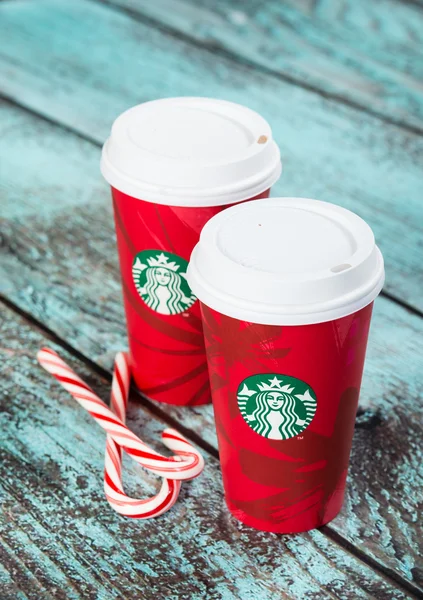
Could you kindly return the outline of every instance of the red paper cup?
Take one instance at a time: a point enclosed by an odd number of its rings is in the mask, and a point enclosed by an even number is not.
[[[231,513],[242,522],[258,529],[280,533],[295,533],[321,526],[334,518],[342,506],[373,301],[382,288],[384,277],[383,259],[367,224],[351,212],[327,203],[303,199],[272,199],[231,208],[207,223],[192,255],[188,275],[191,287],[201,301],[204,331],[226,501]]]
[[[124,113],[114,122],[112,132],[103,149],[101,169],[106,180],[111,184],[132,370],[136,385],[149,397],[162,402],[181,405],[199,405],[211,401],[199,304],[187,281],[186,274],[189,257],[206,222],[229,205],[254,198],[265,198],[281,170],[279,151],[272,140],[269,125],[257,113],[235,104],[210,99],[188,98],[175,98],[146,103],[135,107]]]

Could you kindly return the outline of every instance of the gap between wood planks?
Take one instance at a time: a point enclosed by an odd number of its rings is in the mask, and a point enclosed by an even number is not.
[[[4,94],[0,92],[0,100],[1,100],[11,105],[16,106],[28,113],[37,117],[52,125],[72,134],[98,148],[102,149],[102,144],[92,137],[72,127],[54,119],[45,114],[26,106],[12,97]],[[380,294],[382,296],[413,314],[422,318],[423,318],[423,312],[417,308],[408,304],[407,302],[386,291],[382,290]]]
[[[330,524],[319,528],[322,533],[346,551],[382,576],[402,591],[406,591],[416,598],[423,598],[423,596],[418,588],[408,581],[404,579],[393,570],[380,563],[356,547],[337,532],[331,529]],[[38,330],[45,337],[61,347],[81,362],[94,373],[111,384],[112,377],[111,373],[76,349],[68,342],[60,337],[53,331],[30,314],[20,308],[7,298],[0,294],[0,302],[25,320],[31,328]],[[180,423],[162,411],[158,405],[147,398],[136,388],[132,386],[134,394],[140,404],[146,408],[161,421],[178,430],[203,450],[215,458],[219,459],[218,451],[212,445],[205,441],[197,434]]]
[[[141,7],[137,10],[116,4],[111,0],[88,0],[106,7],[113,11],[125,14],[134,20],[148,25],[174,38],[189,44],[195,47],[209,52],[251,68],[264,74],[305,90],[372,116],[388,124],[396,126],[416,135],[423,136],[423,128],[405,123],[399,119],[387,116],[382,112],[363,105],[334,92],[327,91],[293,76],[263,65],[236,52],[225,48],[217,42],[202,42],[187,34],[165,24],[159,20],[144,14]],[[423,1],[407,0],[409,2],[423,8]]]
[[[423,0],[400,0],[398,1],[405,3],[403,4],[408,4],[414,6],[416,6],[420,8],[423,8]]]
[[[371,568],[410,593],[417,597],[421,597],[419,589],[384,565],[369,556],[361,550],[356,548],[348,540],[328,527],[324,527],[324,533],[346,551]],[[96,363],[72,347],[69,343],[62,339],[46,326],[4,297],[4,303],[17,313],[24,317],[33,327],[38,329],[88,366],[91,370],[99,375],[106,381],[111,381],[111,374]],[[204,441],[199,435],[184,427],[176,420],[163,413],[159,407],[138,393],[137,397],[141,405],[147,408],[162,421],[178,429],[213,457],[218,457],[217,450],[210,444]],[[36,115],[45,121],[90,143],[97,148],[101,148],[101,143],[96,139],[39,112],[29,108],[9,97],[5,97],[5,102],[19,107],[29,114]],[[384,292],[383,295],[403,308],[418,316],[423,317],[423,312],[410,306],[406,302]]]
[[[404,125],[367,110],[362,106],[333,94],[327,93],[313,86],[303,85],[294,78],[288,77],[256,64],[246,59],[234,52],[227,51],[220,47],[216,47],[216,53],[227,57],[235,62],[244,63],[256,70],[264,72],[294,85],[305,88],[319,95],[334,99],[343,104],[351,106],[355,109],[375,115],[382,120],[408,130],[415,132],[413,128]],[[35,327],[39,328],[42,332],[83,362],[92,370],[108,381],[111,381],[111,374],[76,350],[41,323],[31,316],[18,308],[5,298],[4,302],[15,312],[20,314]],[[414,586],[391,571],[368,556],[362,551],[357,549],[340,535],[325,526],[325,534],[330,537],[349,552],[376,570],[385,574],[388,578],[399,582],[401,586],[416,594]],[[152,19],[143,17],[130,9],[120,9],[114,5],[111,0],[103,0],[102,4],[110,6],[116,12],[125,12],[138,21],[150,23],[154,27],[164,30],[173,37],[182,39],[195,46],[210,52],[214,51],[214,46],[200,43],[188,35],[182,34]],[[162,420],[179,429],[210,454],[217,457],[217,452],[215,448],[201,439],[199,435],[180,426],[179,422],[162,413],[161,409],[140,394],[138,394],[139,401]],[[92,144],[97,148],[101,147],[100,143],[94,138],[43,114],[22,105],[13,98],[5,98],[5,100],[18,106],[29,113],[36,115],[46,121]],[[423,312],[410,306],[403,300],[394,296],[390,293],[382,292],[383,296],[416,315],[422,317]],[[420,135],[423,131],[417,129],[416,134]],[[100,0],[94,0],[97,4]]]

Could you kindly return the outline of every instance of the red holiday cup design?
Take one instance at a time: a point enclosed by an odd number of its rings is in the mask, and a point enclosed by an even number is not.
[[[333,519],[342,508],[351,446],[373,303],[354,313],[331,321],[308,325],[271,326],[245,322],[224,315],[202,304],[201,308],[226,501],[230,512],[242,522],[257,529],[279,533],[295,533],[321,526]]]
[[[198,241],[201,230],[208,220],[228,206],[186,207],[163,205],[134,198],[112,187],[115,221],[130,352],[131,371],[138,388],[154,400],[177,405],[199,405],[211,402],[199,303],[191,291],[186,280],[186,270],[192,249]],[[253,198],[266,198],[270,195],[267,190]]]

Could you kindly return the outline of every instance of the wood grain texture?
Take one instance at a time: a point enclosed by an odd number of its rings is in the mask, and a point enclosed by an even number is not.
[[[35,355],[39,347],[50,342],[9,311],[4,309],[0,325],[1,346],[0,413],[2,428],[0,473],[1,513],[0,545],[3,561],[0,577],[9,598],[102,599],[134,600],[156,598],[247,600],[252,599],[357,599],[361,598],[402,599],[407,595],[319,532],[294,536],[278,536],[248,529],[233,519],[224,507],[217,460],[208,456],[205,474],[185,485],[177,504],[161,518],[148,521],[125,519],[112,512],[103,495],[102,482],[105,436],[95,423],[54,380],[37,365]],[[163,425],[144,409],[131,403],[128,424],[149,443],[156,444]],[[150,495],[157,486],[156,478],[133,463],[126,464],[125,479],[129,489]],[[85,366],[54,346],[103,398],[108,398],[109,385],[87,370]],[[18,585],[18,596],[12,596]]]
[[[88,142],[72,136],[56,127],[7,104],[3,104],[3,121],[9,123],[12,134],[0,136],[0,152],[5,173],[3,180],[4,192],[12,196],[11,217],[2,223],[3,249],[1,280],[4,284],[3,293],[20,307],[48,326],[77,350],[111,371],[115,352],[127,347],[109,193],[106,186],[98,186],[97,164],[98,150]],[[421,489],[423,478],[419,442],[422,426],[422,366],[423,320],[381,297],[376,304],[361,398],[362,413],[357,423],[346,503],[340,516],[329,525],[329,530],[338,534],[379,563],[414,584],[422,586],[421,533],[418,528],[417,515],[422,506]],[[161,405],[161,411],[215,446],[216,441],[211,407],[188,409]],[[31,151],[51,167],[38,179],[25,171],[17,178],[20,157],[13,150],[18,139],[31,139],[28,144],[27,161],[32,162]],[[75,207],[53,201],[67,195],[75,200]],[[89,190],[92,195],[90,201],[82,205],[79,200]],[[70,174],[61,163],[73,165]],[[93,172],[82,167],[93,165]]]
[[[181,0],[176,3],[172,0],[103,0],[107,4],[117,5],[153,20],[204,45],[226,51],[240,58],[279,74],[301,86],[307,86],[323,94],[346,101],[387,119],[423,130],[423,89],[421,83],[423,76],[423,12],[420,7],[395,0],[282,0],[263,1],[257,0]]]
[[[90,2],[57,3],[51,0],[0,3],[0,34],[3,40],[3,51],[0,57],[0,84],[7,95],[50,118],[55,119],[100,142],[104,141],[117,114],[132,105],[156,97],[199,94],[220,97],[246,104],[263,113],[271,123],[284,160],[284,173],[272,194],[315,197],[340,204],[355,211],[370,223],[384,254],[388,273],[386,290],[423,311],[422,287],[423,283],[422,249],[421,162],[423,138],[359,111],[327,99],[155,30],[151,26],[136,22],[118,11]]]

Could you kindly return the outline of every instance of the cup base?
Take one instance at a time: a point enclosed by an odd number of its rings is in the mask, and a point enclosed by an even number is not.
[[[302,533],[322,527],[334,519],[339,513],[342,507],[344,498],[342,497],[341,502],[336,506],[332,507],[330,511],[325,511],[325,515],[321,518],[317,518],[308,519],[308,522],[304,519],[300,525],[299,518],[295,519],[295,523],[288,525],[289,520],[279,523],[266,522],[250,516],[240,509],[236,507],[225,497],[225,501],[229,511],[233,517],[245,525],[260,531],[282,534],[293,534]]]
[[[173,387],[155,392],[144,385],[136,373],[132,373],[133,380],[137,389],[142,395],[148,399],[158,403],[179,406],[199,406],[211,404],[211,395],[204,393],[201,398],[197,396],[194,401],[190,401],[190,395],[182,392]]]

